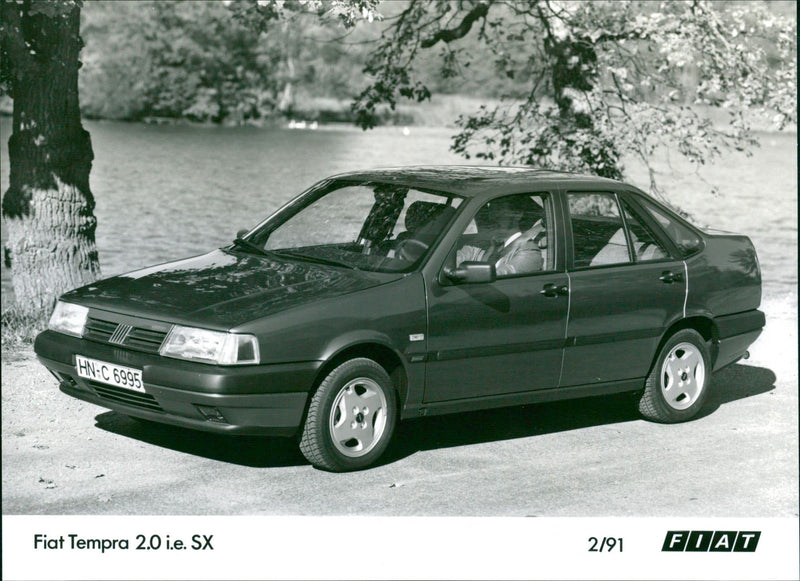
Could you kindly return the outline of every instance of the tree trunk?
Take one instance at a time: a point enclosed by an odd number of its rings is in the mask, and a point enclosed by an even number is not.
[[[293,58],[294,46],[294,39],[292,36],[292,32],[289,21],[284,21],[282,25],[283,48],[283,59],[286,65],[286,80],[278,105],[278,111],[282,113],[290,113],[294,106],[294,96],[293,87],[295,80],[296,72]]]
[[[289,56],[287,61],[288,77],[280,98],[278,106],[278,110],[282,113],[290,112],[293,107],[294,103],[293,83],[295,75],[295,68],[291,56]]]
[[[100,272],[95,240],[94,199],[88,185],[93,155],[90,137],[81,124],[78,96],[79,53],[82,45],[79,34],[80,8],[73,4],[61,4],[57,12],[49,9],[44,13],[30,9],[34,4],[4,3],[1,13],[7,24],[3,44],[11,95],[14,103],[13,131],[9,141],[10,185],[3,197],[3,227],[8,235],[5,251],[6,264],[10,267],[17,308],[24,314],[35,315],[49,310],[58,296],[68,290],[96,280]]]

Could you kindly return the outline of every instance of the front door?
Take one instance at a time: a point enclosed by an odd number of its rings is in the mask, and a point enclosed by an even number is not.
[[[428,358],[424,402],[428,403],[475,397],[506,394],[557,387],[559,378],[565,337],[568,296],[554,290],[549,297],[539,293],[543,290],[566,288],[567,278],[563,272],[511,279],[499,279],[493,283],[438,287],[429,291],[429,325]]]
[[[491,283],[441,284],[437,280],[427,281],[429,318],[425,393],[423,402],[430,403],[489,396],[497,396],[558,387],[566,330],[566,320],[569,301],[567,274],[556,270],[552,199],[548,193],[494,199],[479,210],[465,231],[450,260],[455,265],[462,260],[492,262],[497,268],[497,279]]]

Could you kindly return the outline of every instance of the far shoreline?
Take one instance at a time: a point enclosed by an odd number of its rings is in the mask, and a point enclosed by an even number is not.
[[[145,116],[140,118],[121,118],[101,117],[83,114],[82,121],[109,122],[164,126],[219,128],[251,127],[269,129],[283,128],[302,129],[301,127],[292,127],[293,123],[309,125],[316,124],[315,129],[339,129],[352,128],[361,131],[350,111],[350,101],[325,98],[308,100],[286,112],[256,119],[243,119],[225,118],[218,122],[194,120],[184,117]],[[393,110],[385,105],[376,114],[376,124],[373,129],[397,127],[409,127],[458,130],[455,123],[459,116],[473,113],[482,105],[493,106],[509,102],[491,98],[479,98],[456,94],[434,95],[429,101],[422,103],[400,103]],[[767,113],[754,113],[752,119],[752,132],[756,135],[797,135],[797,125],[793,124],[783,129],[777,128],[767,117]],[[690,106],[699,114],[710,118],[715,128],[720,129],[728,126],[724,109],[705,106]],[[12,99],[0,99],[0,118],[13,117]]]

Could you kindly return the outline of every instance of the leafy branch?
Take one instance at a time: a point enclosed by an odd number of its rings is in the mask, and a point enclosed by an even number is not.
[[[451,149],[461,155],[506,164],[531,164],[620,178],[625,174],[623,159],[630,155],[643,163],[649,172],[651,193],[663,196],[653,161],[655,152],[665,149],[674,151],[694,165],[697,171],[729,150],[750,151],[758,144],[749,121],[755,112],[769,113],[778,129],[796,122],[796,21],[769,12],[763,4],[731,5],[699,0],[688,2],[558,2],[551,0],[524,2],[461,1],[455,2],[412,2],[385,30],[365,69],[372,81],[352,103],[360,126],[373,127],[374,110],[381,103],[394,108],[399,98],[428,99],[431,92],[414,74],[418,54],[442,43],[442,70],[453,75],[462,42],[483,43],[496,56],[498,71],[509,78],[524,77],[529,84],[527,94],[459,118]],[[728,111],[728,125],[716,126],[697,106]],[[511,56],[527,53],[527,61]]]

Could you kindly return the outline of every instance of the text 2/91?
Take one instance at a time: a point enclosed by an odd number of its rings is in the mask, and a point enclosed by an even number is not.
[[[589,552],[611,552],[616,550],[622,553],[623,549],[623,538],[603,537],[599,538],[595,537],[589,537]]]

